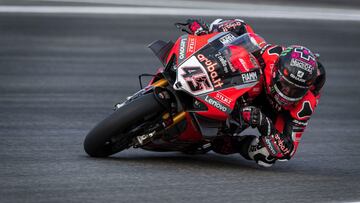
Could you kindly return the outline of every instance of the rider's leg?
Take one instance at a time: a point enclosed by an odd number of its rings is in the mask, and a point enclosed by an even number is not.
[[[212,151],[222,154],[229,154],[240,153],[244,158],[249,160],[253,160],[261,166],[266,167],[270,167],[275,163],[275,159],[269,155],[269,153],[265,147],[259,143],[259,139],[255,136],[251,135],[244,136],[219,136],[214,139],[212,143]]]
[[[249,156],[249,149],[251,142],[257,137],[253,135],[243,135],[241,136],[219,136],[214,139],[211,143],[213,151],[220,154],[225,154],[225,155],[229,154],[240,153],[245,159],[252,160]]]

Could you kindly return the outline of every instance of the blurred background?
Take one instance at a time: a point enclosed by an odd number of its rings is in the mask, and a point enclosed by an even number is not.
[[[113,201],[128,202],[132,201],[183,202],[234,202],[238,201],[257,202],[290,202],[347,202],[360,201],[360,115],[359,84],[360,44],[360,1],[350,0],[289,1],[283,0],[267,1],[263,0],[243,1],[227,0],[223,1],[157,0],[153,1],[137,0],[88,0],[4,1],[0,2],[0,202],[98,202]],[[278,163],[270,169],[263,169],[237,155],[224,156],[211,153],[199,156],[190,156],[178,153],[156,153],[132,149],[105,159],[89,158],[83,150],[82,142],[88,131],[98,122],[112,112],[113,105],[139,89],[137,74],[152,73],[161,65],[146,45],[158,39],[175,41],[182,33],[173,26],[174,22],[184,22],[189,18],[200,18],[210,23],[217,18],[239,18],[244,20],[269,43],[287,46],[294,44],[303,45],[320,54],[327,73],[327,79],[319,105],[303,137],[298,152],[290,162]]]

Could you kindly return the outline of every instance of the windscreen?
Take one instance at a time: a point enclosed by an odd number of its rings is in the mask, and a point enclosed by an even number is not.
[[[266,44],[266,43],[264,39],[258,35],[254,33],[247,33],[237,37],[234,41],[231,42],[232,45],[240,46],[246,49],[249,53],[253,53],[258,51],[262,48],[260,47]]]

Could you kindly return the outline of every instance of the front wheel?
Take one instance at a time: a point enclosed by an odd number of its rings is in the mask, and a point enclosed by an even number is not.
[[[106,157],[118,152],[122,151],[130,146],[134,135],[128,132],[132,130],[131,128],[136,127],[148,120],[155,116],[164,111],[163,106],[159,103],[154,94],[150,93],[142,96],[121,107],[115,111],[113,113],[98,124],[89,132],[84,141],[84,148],[87,154],[93,157]]]

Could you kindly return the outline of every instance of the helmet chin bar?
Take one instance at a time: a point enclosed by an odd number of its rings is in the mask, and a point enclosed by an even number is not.
[[[273,85],[276,94],[283,98],[285,100],[294,103],[292,102],[296,102],[302,99],[303,97],[303,96],[296,98],[292,98],[287,96],[280,91],[276,84],[274,84],[274,87]],[[289,105],[287,104],[283,101],[280,101],[279,98],[276,97],[276,95],[274,95],[274,98],[278,104],[283,105]]]
[[[277,73],[277,77],[272,80],[272,93],[275,100],[279,105],[289,105],[298,101],[302,99],[306,93],[308,89],[308,87],[301,86],[290,81],[278,70]],[[295,93],[297,97],[293,97],[286,95],[283,91],[284,86],[290,89],[294,89],[291,92]],[[302,92],[296,92],[298,93],[292,92],[296,90],[301,90],[302,88]]]

